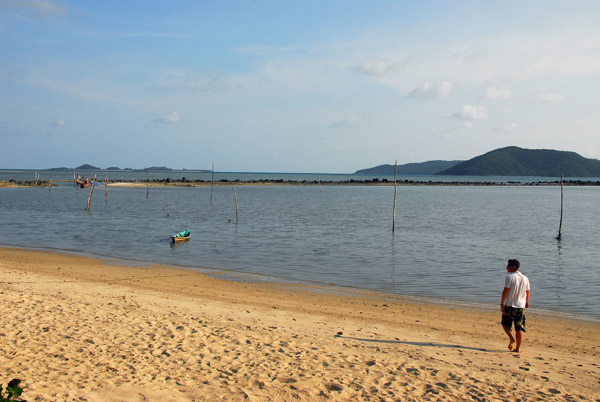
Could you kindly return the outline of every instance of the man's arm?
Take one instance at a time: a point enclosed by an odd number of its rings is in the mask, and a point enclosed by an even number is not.
[[[528,308],[529,306],[530,291],[528,289],[526,292],[526,303],[525,307]]]
[[[510,288],[506,288],[506,286],[503,290],[501,300],[501,311],[504,312],[504,304],[510,290]],[[528,293],[529,295],[529,292]]]

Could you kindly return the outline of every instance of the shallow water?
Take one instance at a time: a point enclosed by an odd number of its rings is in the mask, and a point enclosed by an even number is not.
[[[522,264],[521,270],[531,281],[533,307],[583,315],[600,320],[600,213],[600,187],[566,187],[562,241],[556,241],[560,211],[560,189],[556,187],[510,186],[399,186],[396,216],[396,231],[392,234],[393,187],[337,186],[236,187],[239,209],[238,224],[232,186],[213,188],[208,187],[188,188],[152,188],[146,199],[146,188],[109,188],[109,202],[105,202],[104,186],[95,189],[90,212],[85,210],[89,190],[76,190],[70,185],[62,185],[49,191],[45,188],[0,188],[0,244],[44,248],[193,267],[213,267],[240,272],[255,273],[293,282],[331,284],[422,297],[494,304],[499,303],[507,258],[518,258]],[[168,236],[186,228],[191,228],[192,239],[172,247]]]

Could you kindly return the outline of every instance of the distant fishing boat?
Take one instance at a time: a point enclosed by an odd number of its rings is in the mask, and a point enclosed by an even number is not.
[[[85,178],[85,176],[83,176],[83,179],[80,175],[76,180],[76,185],[81,188],[85,188],[89,187],[90,183],[88,179]]]
[[[171,240],[176,243],[178,242],[182,242],[190,239],[191,235],[189,228],[171,236]]]

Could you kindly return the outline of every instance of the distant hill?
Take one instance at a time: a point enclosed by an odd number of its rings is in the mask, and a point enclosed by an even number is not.
[[[83,164],[83,165],[76,167],[75,170],[101,170],[97,167],[93,166],[89,164]]]
[[[154,167],[149,167],[142,170],[149,171],[169,171],[174,170],[163,166],[162,167],[158,167],[152,166]]]
[[[73,168],[60,167],[58,168],[44,169],[50,171],[62,171],[85,170],[96,170],[119,171],[130,171],[134,170],[149,171],[155,172],[156,171],[173,171],[174,169],[162,166],[159,167],[157,166],[148,167],[143,169],[138,169],[113,167],[109,167],[105,169],[100,168],[89,164],[83,164],[83,165]],[[187,169],[181,169],[184,170],[188,170],[206,172],[210,172],[209,170]]]
[[[438,172],[439,175],[495,176],[532,176],[559,177],[563,175],[567,177],[600,177],[600,161],[585,158],[574,152],[541,149],[537,150],[525,149],[514,146],[510,146],[492,151]]]
[[[397,174],[413,174],[432,175],[456,165],[462,161],[447,161],[437,160],[435,161],[430,161],[419,163],[410,163],[397,166]],[[381,174],[390,175],[394,175],[394,165],[386,164],[356,171],[355,174],[374,175]]]
[[[88,164],[85,164],[75,168],[59,167],[44,169],[47,171],[65,171],[84,170],[99,170],[99,168],[93,166]]]

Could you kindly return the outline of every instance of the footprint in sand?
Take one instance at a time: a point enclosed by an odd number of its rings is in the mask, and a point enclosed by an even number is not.
[[[326,389],[331,392],[331,391],[335,391],[340,392],[343,390],[343,386],[334,383],[330,383],[325,385]]]

